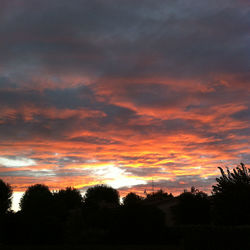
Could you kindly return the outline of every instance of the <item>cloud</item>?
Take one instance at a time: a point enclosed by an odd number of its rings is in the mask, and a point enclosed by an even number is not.
[[[128,190],[126,186],[139,190],[148,186],[152,178],[158,186],[180,191],[194,183],[208,191],[218,165],[223,164],[232,166],[242,161],[249,164],[249,48],[250,5],[245,1],[221,0],[200,1],[196,0],[157,0],[128,0],[124,1],[106,0],[45,1],[31,0],[3,0],[0,9],[0,33],[1,37],[0,52],[0,173],[3,178],[13,184],[16,189],[23,190],[29,185],[42,181],[55,189],[70,185],[83,189],[101,182]]]
[[[0,165],[1,165],[5,167],[25,167],[32,166],[36,165],[36,161],[32,159],[30,159],[23,157],[0,157]]]
[[[118,188],[126,186],[127,187],[131,187],[140,184],[142,184],[147,183],[143,180],[138,178],[130,178],[130,172],[128,172],[122,168],[118,167],[114,165],[105,165],[105,166],[89,169],[96,178],[109,185],[110,185],[115,188]]]
[[[94,77],[102,76],[117,76],[121,77],[151,75],[181,77],[195,77],[218,73],[248,73],[248,58],[245,52],[249,47],[248,33],[249,21],[249,6],[241,2],[220,0],[220,1],[210,1],[209,5],[196,0],[188,3],[184,1],[159,1],[157,5],[151,1],[124,1],[118,5],[116,1],[77,1],[73,4],[65,1],[49,1],[37,2],[37,8],[33,8],[34,1],[14,1],[6,6],[2,19],[3,26],[0,31],[6,33],[2,47],[0,48],[2,57],[1,63],[8,66],[11,71],[30,69],[40,72],[47,71],[58,74],[76,74],[80,73]]]

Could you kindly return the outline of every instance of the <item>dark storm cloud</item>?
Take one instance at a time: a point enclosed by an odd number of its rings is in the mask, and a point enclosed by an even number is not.
[[[154,1],[150,0],[138,1],[102,1],[98,0],[94,1],[77,0],[73,1],[18,1],[14,0],[6,4],[1,20],[0,32],[2,36],[0,64],[11,71],[18,71],[19,64],[21,69],[47,70],[57,72],[79,72],[97,75],[120,76],[130,76],[154,74],[180,77],[185,76],[197,76],[216,72],[241,73],[248,73],[249,58],[246,52],[249,48],[249,28],[250,22],[249,7],[241,2],[220,0],[216,1],[202,2],[197,0],[191,1]]]
[[[92,107],[93,103],[97,105],[94,101],[95,101],[92,91],[88,87],[82,86],[81,87],[77,87],[61,89],[46,89],[42,92],[37,90],[25,89],[8,89],[4,89],[0,90],[0,106],[6,106],[16,108],[20,107],[22,105],[33,105],[45,108],[48,107],[54,107],[60,109],[68,108],[71,109],[76,109],[82,107]]]

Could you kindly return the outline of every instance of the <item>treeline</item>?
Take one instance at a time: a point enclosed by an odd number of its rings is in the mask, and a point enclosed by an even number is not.
[[[0,243],[5,244],[56,244],[73,243],[77,244],[100,243],[110,243],[115,244],[132,243],[175,244],[191,241],[192,249],[195,249],[192,239],[197,242],[202,239],[210,244],[209,238],[212,234],[217,243],[221,240],[224,246],[226,244],[221,239],[239,234],[243,240],[234,243],[238,246],[243,243],[250,231],[248,225],[250,225],[250,171],[242,164],[231,171],[220,169],[222,176],[216,179],[217,183],[212,188],[212,196],[207,194],[193,187],[176,197],[161,190],[147,194],[145,198],[133,193],[128,193],[120,203],[119,192],[111,187],[104,185],[99,185],[89,188],[83,197],[78,190],[70,187],[52,193],[46,185],[38,184],[28,187],[20,202],[20,211],[16,212],[10,211],[11,203],[12,189],[10,185],[0,180]],[[230,247],[234,244],[231,238]]]

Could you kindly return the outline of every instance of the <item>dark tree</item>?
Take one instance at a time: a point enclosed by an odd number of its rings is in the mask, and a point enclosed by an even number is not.
[[[55,214],[54,209],[53,195],[50,191],[48,186],[41,184],[37,184],[32,186],[28,187],[21,199],[20,203],[22,223],[22,229],[25,235],[23,235],[24,241],[29,244],[52,243],[58,239],[59,226],[57,218],[53,215]]]
[[[148,201],[159,201],[166,200],[170,198],[173,198],[173,195],[171,193],[169,194],[166,192],[165,192],[161,189],[156,192],[154,192],[147,194],[147,196],[145,200]]]
[[[53,201],[53,196],[48,187],[48,186],[41,184],[37,184],[29,187],[28,188],[22,197],[20,203],[20,207],[23,212],[31,214],[45,214],[49,213],[52,207]]]
[[[83,208],[82,213],[85,226],[88,230],[96,232],[95,239],[100,241],[104,238],[106,238],[106,233],[113,227],[113,225],[116,221],[116,213],[119,208],[119,195],[118,191],[113,188],[106,185],[96,185],[96,186],[89,188],[86,192],[84,196]],[[103,234],[103,232],[106,232],[105,235],[98,235],[99,234]]]
[[[242,162],[239,166],[235,168],[231,171],[227,168],[226,174],[223,169],[219,167],[221,174],[220,178],[216,178],[217,184],[213,186],[213,213],[216,223],[230,225],[235,225],[250,224],[250,169],[246,168]]]
[[[131,205],[126,205],[121,207],[119,216],[116,221],[116,226],[114,232],[115,238],[119,239],[121,242],[132,243],[140,243],[144,244],[152,241],[155,244],[157,241],[159,243],[161,239],[161,235],[163,231],[165,222],[165,217],[164,212],[155,206],[147,205],[140,201],[139,203]],[[166,235],[163,236],[166,237]]]
[[[11,186],[7,183],[0,179],[0,215],[6,214],[6,212],[10,209],[12,202],[12,194],[13,192]]]
[[[96,185],[96,186],[89,188],[86,192],[84,196],[84,201],[85,205],[89,206],[100,207],[115,207],[119,206],[119,194],[117,190],[113,188],[106,185]]]
[[[62,216],[65,216],[72,210],[81,208],[83,200],[80,191],[74,188],[68,187],[65,189],[59,190],[59,192],[55,193],[54,194],[55,209],[58,214]]]
[[[208,224],[210,221],[210,203],[209,198],[207,194],[198,190],[193,187],[192,187],[190,191],[191,192],[186,191],[181,194],[178,198],[178,202],[172,209],[174,217],[175,223],[185,225],[190,224],[196,225],[201,224]]]
[[[135,194],[136,193],[131,192],[127,194],[123,199],[123,203],[126,207],[127,206],[135,205],[139,203],[143,200],[143,197],[140,196]]]

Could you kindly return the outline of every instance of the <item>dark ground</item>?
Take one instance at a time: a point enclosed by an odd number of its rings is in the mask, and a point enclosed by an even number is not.
[[[115,245],[111,246],[105,245],[88,245],[76,246],[72,245],[56,246],[55,245],[51,246],[43,245],[45,246],[19,246],[15,245],[17,246],[0,246],[0,250],[181,250],[181,248],[176,246],[171,246],[161,245],[157,246],[151,245],[148,246],[144,245]]]

